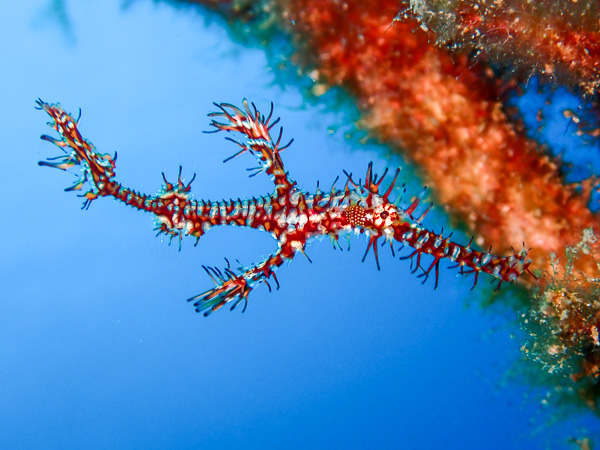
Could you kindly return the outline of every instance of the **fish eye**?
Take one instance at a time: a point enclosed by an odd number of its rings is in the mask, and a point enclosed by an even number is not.
[[[389,212],[387,211],[382,211],[384,212],[380,213],[380,217],[385,220],[389,215]]]

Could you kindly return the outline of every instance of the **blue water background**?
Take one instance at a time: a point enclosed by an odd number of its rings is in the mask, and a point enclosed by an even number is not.
[[[248,179],[245,169],[256,165],[247,154],[223,165],[222,161],[236,149],[220,135],[205,135],[213,100],[239,103],[246,96],[265,111],[272,100],[288,136],[296,141],[282,156],[291,177],[305,190],[314,190],[317,179],[326,187],[344,170],[363,175],[370,160],[378,171],[402,164],[375,145],[344,139],[344,124],[355,119],[351,109],[336,111],[314,102],[308,105],[298,87],[277,85],[263,50],[243,47],[229,38],[226,24],[206,10],[138,0],[126,8],[117,0],[66,1],[63,16],[52,1],[0,2],[0,102],[2,219],[0,229],[3,240],[0,264],[0,443],[3,448],[406,448],[492,449],[565,447],[568,436],[588,436],[598,423],[586,415],[547,425],[552,416],[543,404],[543,392],[508,374],[518,371],[522,338],[511,312],[500,307],[480,310],[478,290],[470,292],[472,280],[443,269],[438,291],[411,275],[408,262],[395,260],[387,249],[380,252],[382,271],[378,271],[371,255],[361,264],[366,239],[353,238],[351,252],[334,251],[328,241],[312,242],[308,250],[313,263],[300,256],[277,272],[282,289],[272,293],[262,286],[251,294],[247,313],[220,311],[207,319],[197,314],[185,299],[209,288],[212,283],[201,269],[202,264],[224,266],[224,257],[247,264],[257,262],[276,248],[268,233],[228,228],[211,230],[194,249],[192,241],[184,241],[181,251],[154,237],[152,217],[107,199],[96,200],[88,211],[80,211],[81,198],[61,191],[75,181],[75,175],[37,166],[37,162],[60,152],[38,136],[52,133],[45,114],[34,109],[35,98],[60,103],[73,114],[82,108],[81,131],[101,152],[118,152],[117,177],[124,185],[155,194],[162,184],[161,172],[174,181],[180,164],[187,180],[195,173],[194,197],[217,200],[265,194],[273,188],[266,175]],[[440,212],[429,215],[426,224],[436,230],[449,223]],[[416,195],[421,188],[407,169],[409,187]]]

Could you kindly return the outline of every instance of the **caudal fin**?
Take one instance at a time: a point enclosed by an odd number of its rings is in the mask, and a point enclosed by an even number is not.
[[[98,197],[115,176],[116,152],[114,157],[108,154],[102,154],[98,152],[92,143],[82,137],[77,128],[79,117],[76,119],[64,110],[60,104],[51,104],[38,99],[36,102],[39,109],[44,110],[53,120],[47,124],[61,135],[60,140],[47,135],[42,135],[41,138],[59,147],[65,154],[50,158],[45,161],[40,161],[38,165],[66,170],[78,165],[82,166],[82,175],[76,183],[64,190],[69,191],[77,191],[82,189],[84,185],[89,184],[89,190],[81,196],[86,198],[83,207],[88,207],[91,201]]]

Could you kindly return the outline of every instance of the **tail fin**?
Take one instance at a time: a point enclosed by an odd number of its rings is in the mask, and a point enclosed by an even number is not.
[[[82,137],[77,128],[79,117],[75,119],[58,104],[50,104],[39,99],[36,101],[38,108],[49,114],[54,121],[47,123],[62,136],[60,140],[43,134],[40,138],[58,146],[66,154],[51,158],[46,161],[40,161],[39,165],[65,170],[78,165],[82,165],[82,176],[75,184],[65,189],[67,191],[81,190],[86,183],[90,182],[90,189],[82,196],[86,198],[83,207],[88,207],[91,201],[102,195],[107,186],[115,176],[116,152],[114,156],[98,153],[93,144]]]

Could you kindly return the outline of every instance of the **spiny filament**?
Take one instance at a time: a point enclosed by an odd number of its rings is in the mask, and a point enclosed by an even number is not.
[[[450,235],[437,234],[420,225],[432,206],[417,214],[424,192],[405,205],[401,201],[406,188],[392,201],[389,197],[393,194],[400,172],[398,168],[386,191],[379,192],[388,170],[379,178],[373,171],[373,163],[368,165],[364,184],[345,172],[346,181],[342,189],[336,189],[337,177],[329,191],[321,192],[318,182],[315,194],[301,191],[285,170],[280,152],[290,146],[293,140],[281,146],[283,128],[279,130],[277,139],[272,138],[271,131],[280,119],[272,120],[273,104],[268,115],[263,117],[254,104],[243,100],[243,110],[228,103],[215,104],[219,110],[209,114],[215,132],[237,133],[238,139],[226,137],[241,149],[224,161],[248,153],[255,155],[259,165],[251,170],[251,176],[264,172],[272,178],[275,188],[273,194],[242,200],[192,200],[191,187],[195,174],[189,182],[184,183],[180,166],[177,182],[170,183],[163,174],[164,186],[156,196],[145,195],[123,186],[115,180],[116,156],[98,153],[92,143],[83,139],[77,128],[78,122],[58,104],[51,104],[38,100],[38,106],[49,114],[53,121],[49,125],[61,135],[59,139],[43,135],[42,139],[57,145],[65,154],[38,164],[64,170],[81,166],[82,177],[67,190],[80,190],[86,185],[84,208],[88,208],[94,199],[104,196],[111,196],[125,204],[154,214],[158,233],[181,239],[187,236],[195,237],[197,243],[201,236],[213,227],[227,225],[247,227],[269,232],[277,242],[277,251],[257,265],[232,269],[228,260],[226,268],[202,267],[217,286],[188,299],[198,312],[208,315],[228,304],[233,311],[242,301],[246,310],[249,293],[260,284],[264,284],[271,290],[270,280],[280,289],[275,270],[299,253],[310,259],[306,253],[307,241],[322,236],[329,236],[334,246],[340,248],[339,239],[352,233],[365,234],[369,238],[363,262],[372,249],[379,270],[378,242],[382,238],[382,245],[388,243],[394,256],[394,242],[413,250],[401,259],[410,259],[412,272],[418,272],[424,283],[432,273],[435,277],[434,289],[438,286],[440,260],[451,260],[462,274],[473,273],[475,288],[480,271],[498,279],[498,289],[503,282],[515,281],[524,271],[533,276],[529,269],[530,262],[526,248],[503,257],[484,252],[450,241]],[[428,265],[422,266],[422,255],[428,255],[433,259]]]

